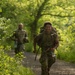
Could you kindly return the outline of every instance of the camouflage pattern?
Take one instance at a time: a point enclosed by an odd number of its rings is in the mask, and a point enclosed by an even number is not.
[[[53,50],[50,49],[56,47],[57,49],[59,42],[58,43],[58,38],[57,34],[56,34],[53,32],[49,33],[51,34],[45,34],[47,33],[43,32],[42,33],[38,35],[35,39],[36,39],[36,43],[40,46],[42,51],[41,54],[40,60],[42,73],[40,74],[43,75],[49,75],[49,72],[50,68],[55,61],[55,57],[56,58]]]
[[[23,30],[19,30],[19,29],[15,31],[12,37],[12,41],[13,39],[15,42],[15,52],[16,54],[23,51],[24,47],[24,43],[27,43],[28,42],[28,38],[25,30],[21,29]]]
[[[57,32],[56,28],[52,27],[52,32],[53,32],[57,34]],[[40,33],[42,33],[44,31],[44,27],[43,25],[40,29]]]

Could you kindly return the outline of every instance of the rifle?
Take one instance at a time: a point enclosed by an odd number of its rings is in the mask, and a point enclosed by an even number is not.
[[[35,60],[36,62],[36,60],[40,47],[39,47],[36,53],[34,61]]]

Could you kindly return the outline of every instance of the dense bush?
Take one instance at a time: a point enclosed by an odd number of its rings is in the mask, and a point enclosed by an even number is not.
[[[32,71],[28,68],[26,68],[22,66],[20,61],[22,60],[17,59],[15,59],[20,57],[16,56],[15,58],[8,56],[8,55],[4,53],[3,49],[0,47],[0,75],[33,75]]]
[[[57,57],[60,59],[61,59],[71,62],[75,62],[75,37],[74,39],[75,35],[75,24],[72,25],[66,28],[66,30],[63,30],[61,33],[61,35],[62,41],[60,41],[60,45],[58,49],[58,53]]]
[[[7,19],[3,17],[4,18],[0,18],[0,75],[33,75],[32,71],[28,68],[22,66],[21,61],[23,57],[21,54],[14,57],[11,57],[6,54],[6,53],[9,49],[10,51],[13,46],[14,46],[13,43],[9,38],[12,34],[13,30],[13,26],[10,19],[7,20]]]

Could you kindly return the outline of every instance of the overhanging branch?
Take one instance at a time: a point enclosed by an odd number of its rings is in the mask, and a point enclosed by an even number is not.
[[[44,14],[41,14],[41,16],[48,15],[59,17],[75,17],[75,16],[69,15],[65,15],[55,14],[48,13]]]

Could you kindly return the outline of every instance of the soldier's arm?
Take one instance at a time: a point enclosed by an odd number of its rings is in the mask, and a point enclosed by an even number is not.
[[[41,35],[42,37],[41,33],[35,37],[34,40],[34,52],[36,52],[36,46],[37,44],[40,48],[41,39]],[[40,41],[39,42],[39,40],[40,40]]]
[[[28,37],[28,35],[26,31],[25,32],[24,40],[22,40],[26,43],[28,43],[29,42]]]
[[[34,51],[32,52],[36,53],[36,46],[39,39],[39,35],[38,35],[34,37],[33,43],[34,47]]]

